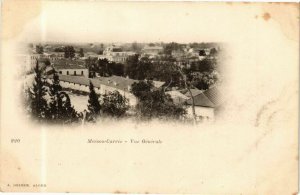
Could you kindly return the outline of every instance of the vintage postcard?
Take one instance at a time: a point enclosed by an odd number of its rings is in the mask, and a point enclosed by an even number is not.
[[[298,158],[299,38],[299,3],[247,3],[213,2],[97,1],[3,0],[1,7],[1,91],[0,132],[1,192],[78,192],[162,194],[245,194],[253,195],[268,194],[298,194]]]

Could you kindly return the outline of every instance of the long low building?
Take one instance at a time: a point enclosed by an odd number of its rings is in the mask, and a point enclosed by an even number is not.
[[[55,70],[61,75],[66,75],[79,76],[86,77],[86,79],[89,75],[89,72],[87,68],[85,66],[85,62],[81,60],[80,60],[61,59],[58,60],[55,60],[52,64]]]
[[[134,107],[137,103],[137,98],[130,92],[131,88],[131,85],[135,82],[139,82],[136,80],[130,79],[118,76],[104,77],[100,77],[92,79],[91,79],[84,77],[77,76],[63,75],[59,75],[60,83],[63,88],[67,88],[85,92],[89,92],[89,85],[90,81],[93,83],[95,90],[96,93],[101,94],[105,94],[111,92],[118,91],[118,92],[129,100],[129,105]],[[51,76],[48,81],[51,82]]]
[[[59,74],[63,76],[64,75],[80,76],[88,78],[88,73],[89,75],[88,69],[80,66],[67,66],[69,67],[63,66],[56,66],[55,69]]]

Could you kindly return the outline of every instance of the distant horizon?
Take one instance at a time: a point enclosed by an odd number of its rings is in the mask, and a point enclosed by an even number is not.
[[[82,41],[82,42],[63,41],[21,41],[18,43],[27,44],[65,44],[81,45],[84,44],[131,44],[135,43],[140,44],[168,44],[172,43],[183,44],[215,44],[219,45],[226,44],[226,42],[210,42],[212,41],[206,42],[185,42],[180,42],[174,41],[168,42],[170,41],[152,42],[140,42],[136,41],[120,42],[110,42],[106,41],[100,42],[101,41],[89,42]]]

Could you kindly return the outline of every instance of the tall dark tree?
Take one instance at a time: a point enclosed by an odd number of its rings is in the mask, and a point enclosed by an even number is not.
[[[75,50],[73,46],[65,46],[64,49],[64,54],[65,58],[74,58],[75,56]]]
[[[78,121],[79,115],[71,104],[70,98],[69,98],[68,94],[62,91],[62,88],[59,82],[59,76],[56,74],[54,74],[52,83],[49,88],[49,94],[51,98],[49,111],[48,112],[48,119],[53,122],[58,123],[69,123],[73,122]]]
[[[136,66],[137,68],[139,60],[139,56],[137,53],[136,55],[130,56],[127,58],[125,65],[124,73],[125,75],[131,77],[129,78],[134,78],[135,76],[136,70]]]
[[[63,108],[62,107],[62,103],[60,95],[60,91],[62,90],[61,84],[60,86],[59,76],[55,73],[53,76],[52,84],[50,84],[49,90],[49,94],[51,98],[51,100],[49,104],[50,108],[49,109],[48,115],[50,120],[53,120],[61,118]]]
[[[44,49],[42,45],[37,45],[36,48],[36,53],[41,54],[45,53],[44,52]]]
[[[97,66],[96,66],[94,71],[98,72],[101,76],[111,76],[112,73],[110,69],[110,65],[109,61],[105,58],[103,59],[99,59],[97,62]]]
[[[80,48],[79,52],[79,56],[82,57],[84,57],[84,53],[83,48]]]
[[[88,109],[90,113],[94,116],[96,116],[100,114],[100,110],[101,108],[99,101],[99,96],[100,95],[96,94],[93,83],[90,81],[89,89],[90,89],[88,104]]]
[[[216,48],[212,48],[210,51],[210,55],[212,56],[216,56],[218,53],[217,49]]]
[[[35,68],[34,67],[35,76],[33,86],[34,87],[30,88],[29,93],[30,108],[32,108],[30,110],[32,117],[40,121],[45,119],[48,107],[45,97],[47,90],[45,86],[45,82],[42,77],[42,70],[40,70],[38,62],[37,61]]]
[[[79,118],[79,115],[71,104],[71,102],[70,98],[66,92],[60,92],[60,99],[61,103],[59,101],[59,105],[61,104],[62,106],[62,110],[61,115],[59,119],[64,123],[67,123],[78,122]]]
[[[97,60],[94,58],[89,58],[91,57],[87,58],[85,61],[85,65],[87,69],[88,67],[89,73],[89,78],[91,78],[95,77],[95,72],[97,68]]]

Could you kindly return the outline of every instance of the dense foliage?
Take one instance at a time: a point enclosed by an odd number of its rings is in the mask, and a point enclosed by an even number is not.
[[[52,83],[47,83],[45,77],[44,79],[42,75],[42,71],[39,67],[38,61],[34,70],[35,72],[35,79],[32,87],[26,88],[27,96],[27,100],[26,105],[28,106],[27,110],[33,119],[39,121],[43,121],[55,123],[70,123],[78,121],[79,117],[78,113],[77,113],[72,105],[69,97],[67,93],[62,91],[61,92],[62,88],[59,83],[59,79],[58,75],[54,74],[53,77]],[[47,101],[47,94],[50,98],[49,103]]]
[[[59,83],[59,76],[56,74],[54,74],[52,84],[50,84],[49,91],[50,99],[49,108],[47,114],[47,119],[52,122],[57,123],[69,123],[77,121],[79,116],[72,105],[69,97],[67,93],[62,91],[62,88]]]
[[[43,81],[42,76],[42,70],[40,70],[38,62],[37,61],[35,68],[34,67],[35,76],[33,86],[27,90],[28,94],[29,109],[28,110],[31,114],[32,117],[37,120],[40,121],[46,118],[47,109],[48,109],[47,101],[45,97],[47,92],[47,90],[45,86],[45,81]]]
[[[84,57],[84,52],[83,48],[80,48],[79,52],[79,56],[82,57]]]
[[[141,81],[137,83],[133,83],[131,91],[138,99],[138,103],[136,107],[138,116],[145,119],[157,118],[162,119],[178,119],[182,117],[186,114],[186,110],[185,109],[182,105],[178,105],[174,104],[172,98],[161,89],[156,89],[154,88],[152,83],[150,82]]]
[[[88,102],[88,109],[90,113],[94,116],[99,115],[100,113],[101,106],[100,105],[99,100],[99,96],[100,95],[96,94],[93,83],[91,81],[89,87],[90,90]]]
[[[124,116],[127,110],[129,109],[128,100],[117,91],[113,91],[115,92],[109,92],[106,94],[102,95],[101,104],[102,113],[104,116],[119,117]]]
[[[37,45],[36,48],[36,53],[41,54],[45,53],[44,52],[44,50],[43,46],[39,45]]]
[[[124,65],[120,63],[113,62],[109,62],[106,58],[104,59],[98,59],[98,60],[94,58],[89,58],[87,59],[86,60],[86,65],[90,72],[98,73],[101,77],[102,76],[106,77],[114,75],[119,76],[123,76],[124,74]],[[96,75],[90,75],[90,77],[94,77]]]
[[[73,46],[65,46],[64,49],[64,57],[67,58],[74,58],[75,56],[75,50]]]

